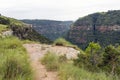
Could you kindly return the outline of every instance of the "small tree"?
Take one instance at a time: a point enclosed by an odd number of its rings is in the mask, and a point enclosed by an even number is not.
[[[101,51],[100,53],[101,47],[99,44],[100,43],[97,43],[91,42],[87,48],[86,48],[85,52],[89,55],[90,61],[92,64],[93,65],[97,66],[100,62],[101,60],[100,61],[101,57],[100,58],[101,54],[100,55]]]
[[[97,43],[91,42],[87,48],[86,49],[84,54],[79,54],[77,59],[74,60],[74,64],[80,67],[86,68],[87,70],[94,71],[99,71],[99,66],[98,65],[102,63],[102,59],[101,50],[101,46]]]

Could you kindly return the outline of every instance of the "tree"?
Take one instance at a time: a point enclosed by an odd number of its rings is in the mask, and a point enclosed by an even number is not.
[[[105,52],[103,56],[104,56],[103,60],[105,68],[107,66],[109,72],[110,70],[110,72],[113,76],[117,71],[118,73],[117,68],[119,68],[120,66],[119,64],[120,60],[120,50],[119,50],[117,46],[117,48],[111,45],[110,45],[105,48]]]
[[[86,52],[82,54],[82,53],[78,55],[78,58],[74,60],[74,64],[78,66],[86,69],[90,71],[95,71],[95,72],[100,70],[99,67],[99,66],[102,62],[102,58],[101,45],[100,47],[99,43],[97,43],[91,42],[88,46],[85,51]]]
[[[101,46],[98,44],[100,43],[97,43],[91,42],[87,48],[86,48],[85,52],[89,55],[90,61],[92,64],[93,65],[97,66],[100,62],[101,60],[100,61],[101,57],[100,58],[101,54],[100,55]]]

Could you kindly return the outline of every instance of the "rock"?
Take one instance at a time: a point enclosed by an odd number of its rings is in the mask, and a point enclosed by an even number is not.
[[[5,36],[11,36],[13,33],[14,32],[10,30],[8,31],[2,32],[2,35]]]

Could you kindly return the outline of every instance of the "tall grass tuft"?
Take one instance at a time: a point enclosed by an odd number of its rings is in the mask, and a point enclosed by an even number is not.
[[[28,60],[28,56],[26,50],[23,48],[22,43],[20,40],[14,37],[6,37],[8,38],[4,38],[0,39],[0,80],[32,80],[32,71]]]
[[[47,70],[50,71],[56,71],[58,69],[59,65],[59,63],[58,56],[53,53],[49,52],[48,51],[42,59],[41,58],[41,63],[46,66]]]

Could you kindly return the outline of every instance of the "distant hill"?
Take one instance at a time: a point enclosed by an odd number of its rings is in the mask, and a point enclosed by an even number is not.
[[[71,21],[61,21],[47,20],[31,20],[25,19],[27,20],[20,20],[22,21],[29,24],[32,24],[34,29],[39,33],[43,35],[51,40],[54,40],[60,37],[65,35],[69,30],[71,25],[73,22]]]
[[[21,39],[27,39],[35,41],[38,41],[42,43],[50,43],[51,41],[44,37],[40,34],[38,34],[33,28],[32,30],[32,25],[24,23],[20,21],[13,18],[6,17],[1,15],[0,18],[0,34],[1,34],[6,31],[11,31],[9,30],[13,31],[13,35],[14,35],[20,38]]]
[[[113,10],[115,11],[102,12],[91,14],[84,17],[78,19],[73,25],[68,33],[66,38],[73,43],[78,45],[83,48],[84,48],[89,44],[87,43],[94,41],[94,42],[98,42],[103,46],[107,46],[105,45],[120,43],[120,10]]]

